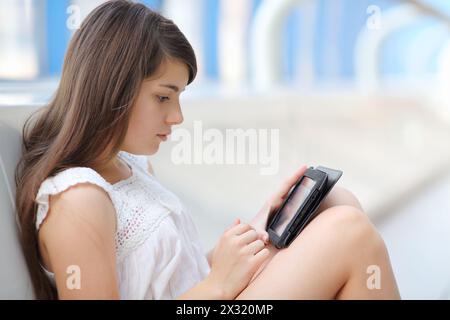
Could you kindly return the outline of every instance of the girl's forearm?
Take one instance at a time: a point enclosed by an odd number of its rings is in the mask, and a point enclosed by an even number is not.
[[[223,287],[213,280],[209,274],[204,280],[200,282],[195,286],[177,298],[179,300],[222,300],[233,299],[227,295]]]

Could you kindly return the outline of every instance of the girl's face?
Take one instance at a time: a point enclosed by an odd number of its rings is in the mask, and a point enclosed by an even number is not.
[[[158,152],[159,144],[167,139],[172,130],[172,126],[182,123],[183,119],[179,100],[181,92],[185,90],[189,77],[188,67],[183,62],[176,60],[166,60],[158,69],[154,76],[143,81],[135,104],[132,108],[128,129],[121,150],[134,154],[145,155],[150,155]]]

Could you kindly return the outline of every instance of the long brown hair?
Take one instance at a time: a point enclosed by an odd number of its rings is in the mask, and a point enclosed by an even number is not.
[[[96,8],[85,20],[73,36],[67,50],[59,86],[51,102],[38,110],[27,119],[23,128],[23,138],[22,155],[15,172],[16,186],[16,207],[20,226],[21,242],[37,299],[57,299],[57,294],[40,265],[40,256],[38,246],[38,235],[35,227],[37,206],[35,200],[40,185],[48,177],[56,174],[67,168],[77,166],[94,167],[110,160],[119,150],[127,130],[131,110],[143,79],[151,77],[166,58],[178,59],[186,64],[189,70],[189,83],[194,80],[197,70],[195,54],[190,44],[174,23],[143,5],[124,0],[117,0],[107,2]]]

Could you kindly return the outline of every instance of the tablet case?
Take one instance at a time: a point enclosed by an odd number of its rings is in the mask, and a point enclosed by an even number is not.
[[[318,194],[313,195],[313,197],[318,197],[313,201],[315,201],[310,212],[310,213],[303,223],[298,226],[298,230],[295,231],[295,236],[292,236],[286,244],[287,247],[298,235],[317,215],[319,213],[317,210],[319,206],[340,178],[342,176],[343,172],[339,170],[332,169],[321,166],[314,168],[327,174],[327,178],[325,186],[322,192]]]

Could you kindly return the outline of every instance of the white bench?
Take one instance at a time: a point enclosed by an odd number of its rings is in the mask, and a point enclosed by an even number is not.
[[[0,106],[0,284],[0,299],[32,299],[34,296],[29,275],[26,266],[24,258],[20,246],[18,236],[18,230],[16,222],[14,201],[15,189],[14,174],[15,168],[20,156],[21,142],[21,125],[27,116],[34,107],[6,107]]]

